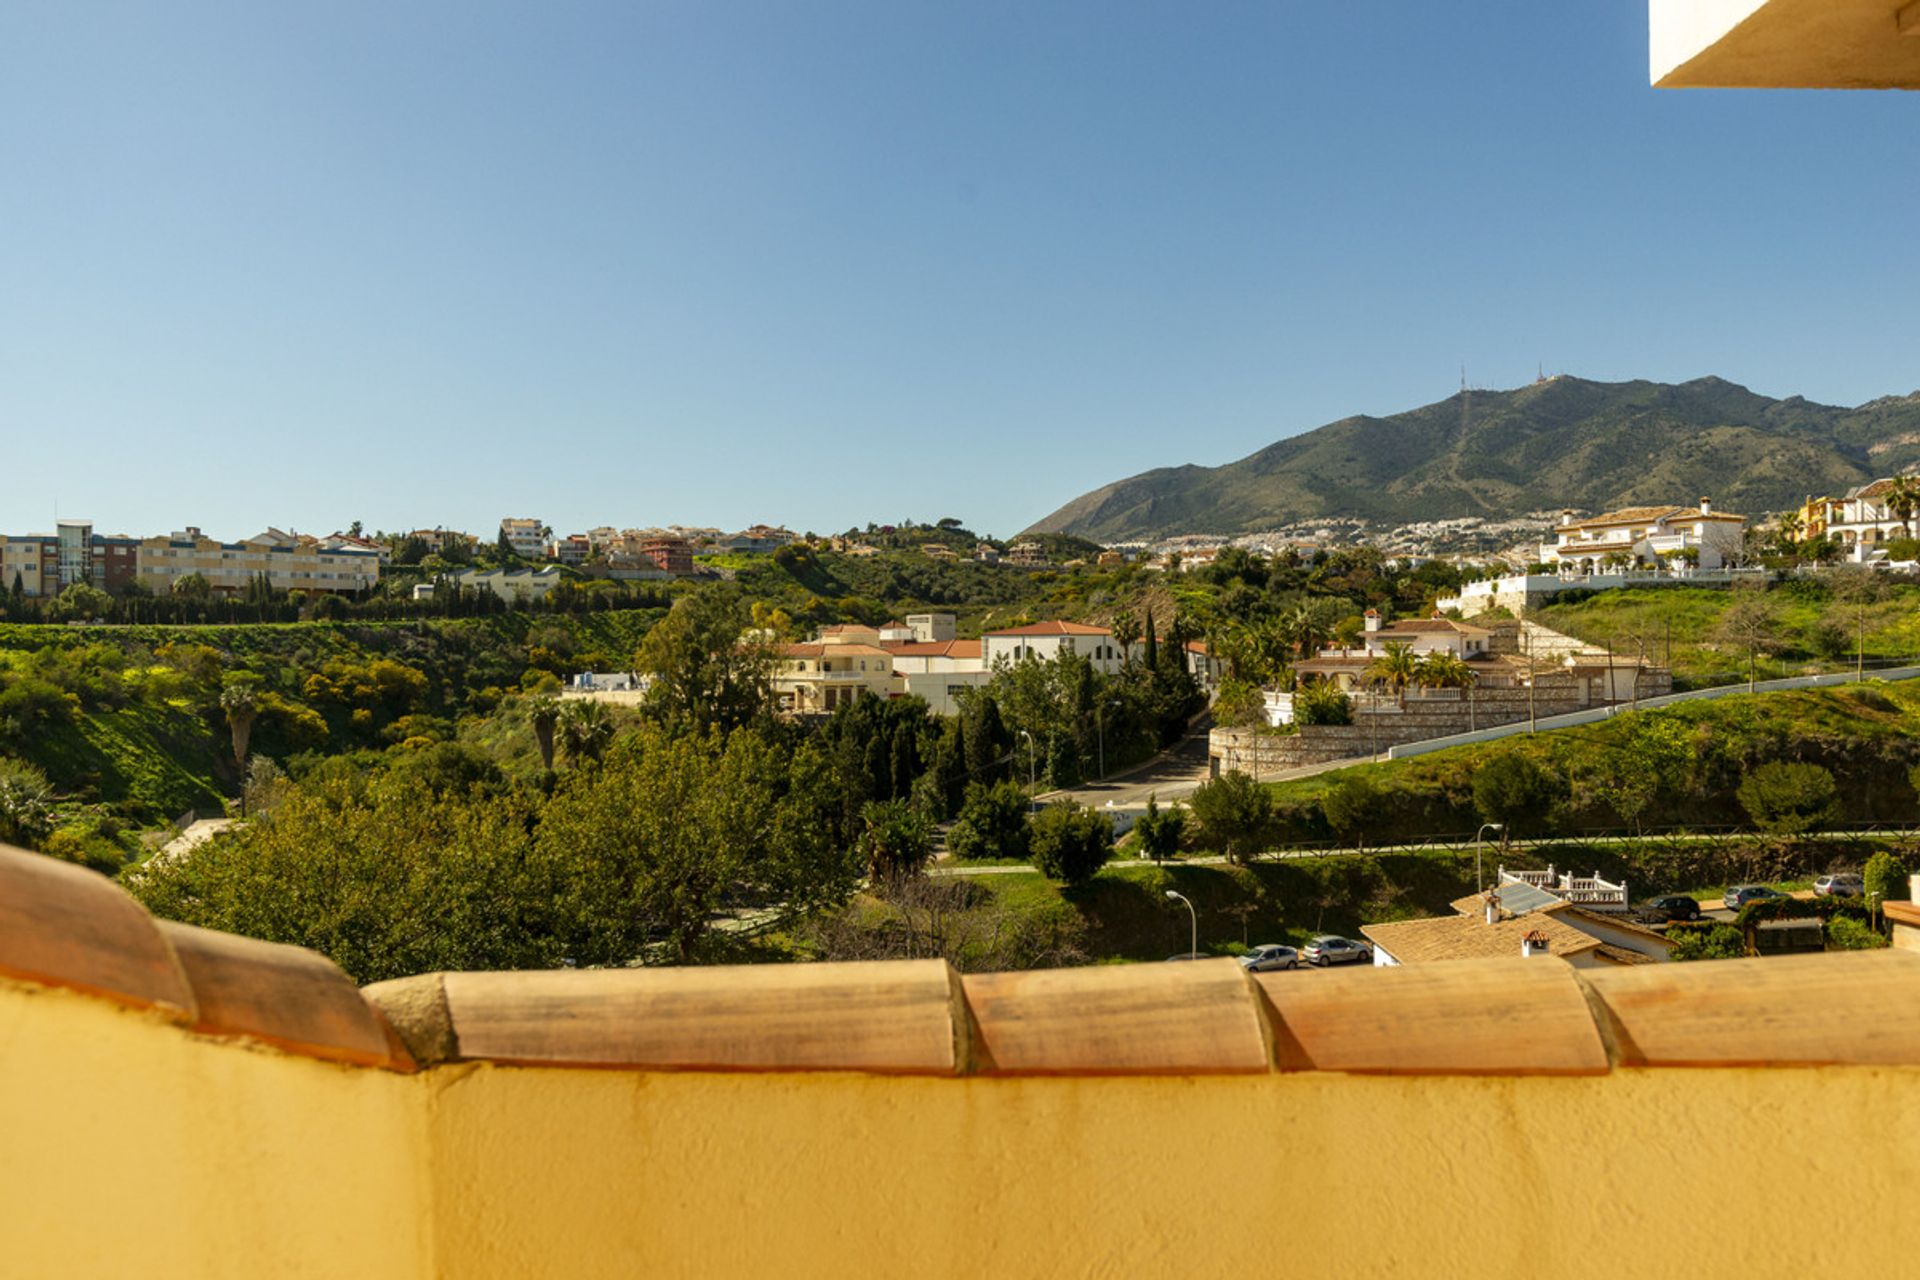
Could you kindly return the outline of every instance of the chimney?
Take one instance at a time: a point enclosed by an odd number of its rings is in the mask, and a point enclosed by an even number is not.
[[[1571,525],[1574,521],[1574,513],[1572,509],[1563,509],[1561,513],[1561,517],[1559,522],[1561,526]]]
[[[1703,496],[1700,500],[1700,514],[1704,516],[1712,514],[1711,502],[1710,498]]]
[[[1377,610],[1369,609],[1364,616],[1364,628],[1366,632],[1371,633],[1376,632],[1380,629],[1381,619]]]
[[[1485,896],[1484,905],[1485,922],[1490,926],[1499,923],[1501,910],[1497,893],[1490,890]]]
[[[1521,950],[1522,958],[1530,958],[1536,955],[1545,955],[1549,954],[1550,943],[1546,935],[1537,929],[1523,936]]]

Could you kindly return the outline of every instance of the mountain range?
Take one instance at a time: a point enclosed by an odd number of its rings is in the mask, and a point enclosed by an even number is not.
[[[1064,532],[1107,544],[1189,534],[1238,535],[1318,517],[1353,517],[1390,525],[1467,516],[1501,519],[1566,508],[1594,511],[1637,505],[1689,504],[1709,495],[1720,509],[1754,515],[1795,506],[1809,495],[1833,494],[1920,463],[1920,393],[1880,398],[1852,408],[1818,404],[1797,396],[1776,400],[1715,376],[1672,385],[1640,380],[1612,384],[1561,375],[1510,391],[1471,390],[1391,417],[1353,416],[1277,442],[1241,460],[1215,467],[1189,465],[1152,470],[1086,493],[1031,526],[1027,532]]]

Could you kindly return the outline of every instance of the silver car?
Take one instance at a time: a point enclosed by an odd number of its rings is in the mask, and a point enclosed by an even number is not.
[[[1864,897],[1864,879],[1859,873],[1834,873],[1819,877],[1814,883],[1814,891],[1817,896],[1828,897]]]
[[[1250,972],[1261,972],[1298,969],[1300,961],[1299,951],[1290,946],[1275,944],[1265,944],[1253,948],[1238,958],[1243,968]]]
[[[1371,963],[1373,959],[1373,950],[1370,944],[1335,935],[1321,935],[1311,940],[1301,954],[1308,963],[1321,966],[1346,963]]]

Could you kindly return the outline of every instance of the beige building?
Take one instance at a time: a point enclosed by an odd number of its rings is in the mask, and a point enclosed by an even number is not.
[[[896,682],[891,653],[874,643],[825,636],[813,642],[778,646],[772,684],[779,712],[788,715],[825,714],[863,697],[890,698],[900,691]]]
[[[371,590],[378,584],[381,557],[373,550],[301,540],[274,528],[239,543],[224,543],[204,536],[196,526],[161,537],[147,538],[138,544],[135,579],[155,594],[170,594],[179,580],[197,574],[204,578],[216,594],[239,594],[264,573],[274,589],[349,594]]]

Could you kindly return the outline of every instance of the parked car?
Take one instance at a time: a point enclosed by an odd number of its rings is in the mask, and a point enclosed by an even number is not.
[[[1241,965],[1250,972],[1260,972],[1295,969],[1299,967],[1299,952],[1291,946],[1275,944],[1265,944],[1254,948],[1239,957]]]
[[[1814,883],[1814,891],[1817,896],[1844,897],[1864,897],[1864,880],[1860,873],[1834,873],[1818,877]]]
[[[1790,896],[1765,885],[1748,885],[1735,887],[1728,890],[1723,899],[1724,906],[1729,910],[1737,911],[1749,902],[1780,899]]]
[[[1663,895],[1642,902],[1642,909],[1663,921],[1695,921],[1701,918],[1699,904],[1694,898],[1683,895]]]
[[[1359,962],[1372,963],[1373,949],[1370,944],[1335,935],[1321,935],[1312,939],[1300,954],[1310,964],[1325,966],[1334,964]]]

